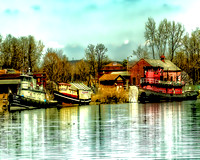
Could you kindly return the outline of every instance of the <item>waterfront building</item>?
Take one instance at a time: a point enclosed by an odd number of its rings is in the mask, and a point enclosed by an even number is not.
[[[98,78],[99,78],[103,75],[105,74],[109,74],[113,72],[119,72],[126,71],[126,67],[125,67],[119,63],[117,62],[112,62],[106,65],[101,68],[98,74]]]
[[[115,88],[113,87],[120,88],[124,88],[126,82],[124,78],[125,77],[120,76],[122,75],[116,74],[103,74],[105,75],[101,76],[99,80],[100,88]]]
[[[145,77],[145,74],[144,67],[150,66],[148,67],[162,67],[163,69],[163,75],[161,78],[161,80],[168,81],[181,82],[181,69],[174,64],[174,63],[169,60],[166,60],[164,55],[163,55],[159,58],[161,59],[141,59],[130,68],[130,83],[131,85],[135,85],[139,86],[140,84],[140,79],[144,77]]]

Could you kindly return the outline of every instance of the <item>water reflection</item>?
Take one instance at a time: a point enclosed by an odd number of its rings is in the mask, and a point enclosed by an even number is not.
[[[80,106],[68,107],[59,109],[55,108],[21,111],[0,115],[1,127],[0,142],[0,157],[6,159],[71,159],[69,158],[78,159],[96,158],[98,159],[105,158],[110,159],[133,158],[142,159],[151,158],[166,159],[187,158],[187,159],[200,157],[199,148],[200,150],[200,106],[196,105],[192,105],[193,101],[185,102],[152,103],[144,104],[140,104],[136,103],[128,104],[85,106]]]

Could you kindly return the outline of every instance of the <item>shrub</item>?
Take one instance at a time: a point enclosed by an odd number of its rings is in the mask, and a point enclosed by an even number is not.
[[[124,103],[128,102],[128,92],[123,89],[109,88],[101,88],[98,92],[98,93],[92,96],[92,102],[99,102],[103,104],[118,103]]]

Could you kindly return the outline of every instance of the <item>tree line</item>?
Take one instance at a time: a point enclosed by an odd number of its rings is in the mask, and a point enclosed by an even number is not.
[[[179,68],[188,73],[189,76],[193,79],[194,83],[199,83],[200,73],[200,58],[199,60],[200,52],[200,29],[198,28],[191,32],[191,34],[185,32],[185,28],[184,27],[181,23],[177,23],[174,21],[168,21],[167,19],[163,19],[157,26],[154,19],[150,17],[145,24],[145,30],[144,34],[145,40],[146,41],[144,45],[139,45],[136,50],[133,50],[133,55],[136,55],[139,59],[142,58],[148,58],[159,59],[161,55],[165,55],[165,57],[175,63]]]
[[[92,86],[96,84],[98,73],[102,66],[110,61],[107,55],[107,49],[104,44],[89,44],[85,50],[85,58],[77,62],[72,65],[61,49],[57,49],[49,48],[44,52],[44,45],[41,41],[37,41],[33,36],[29,36],[15,37],[9,34],[4,39],[0,34],[0,66],[3,68],[11,68],[25,72],[29,69],[33,72],[45,72],[47,76],[47,80],[54,83],[65,82],[85,82],[87,85]],[[195,83],[199,83],[200,73],[200,29],[198,28],[190,33],[185,33],[185,29],[183,25],[174,21],[162,20],[157,26],[154,18],[149,18],[145,24],[145,30],[144,35],[145,41],[145,45],[138,46],[136,50],[133,50],[133,55],[137,55],[138,59],[143,58],[159,59],[160,55],[165,55],[165,57],[173,62],[180,68],[188,73]],[[122,65],[127,66],[127,61],[125,58]]]
[[[10,68],[18,70],[22,72],[26,73],[30,70],[32,72],[46,72],[47,80],[50,85],[49,89],[52,88],[53,83],[66,82],[85,82],[89,86],[95,85],[95,77],[97,76],[98,72],[103,65],[109,61],[107,54],[106,56],[107,48],[103,44],[99,44],[95,45],[91,44],[86,47],[85,52],[85,58],[72,64],[68,59],[61,49],[57,49],[49,48],[48,47],[44,54],[44,45],[41,41],[37,41],[33,36],[25,36],[17,38],[9,34],[4,39],[0,34],[0,64],[1,68],[5,69]]]

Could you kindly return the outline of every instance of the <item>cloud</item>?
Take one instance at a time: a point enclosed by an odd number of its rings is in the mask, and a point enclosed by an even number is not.
[[[35,11],[40,11],[41,9],[42,8],[38,5],[33,5],[31,8]]]
[[[21,36],[32,35],[37,39],[50,46],[58,46],[55,48],[63,48],[63,50],[69,58],[79,59],[84,57],[84,50],[88,44],[94,44],[103,43],[108,49],[109,57],[116,59],[125,58],[131,54],[133,49],[136,49],[138,45],[142,45],[145,41],[144,36],[145,24],[150,16],[155,20],[157,25],[165,18],[168,20],[172,20],[190,25],[189,27],[194,28],[199,26],[197,19],[199,14],[198,5],[199,2],[194,0],[189,1],[175,0],[177,1],[171,0],[164,1],[156,0],[104,0],[99,1],[89,0],[85,1],[79,0],[37,0],[33,1],[21,0],[19,1],[9,0],[4,2],[5,3],[0,2],[0,11],[1,20],[5,24],[0,26],[1,33],[2,35],[11,34],[15,36]],[[197,7],[193,9],[195,5]],[[196,16],[196,18],[190,18]]]
[[[51,41],[49,42],[44,46],[47,48],[55,48],[60,49],[58,48],[63,48],[64,46],[55,41]]]
[[[118,61],[118,60],[122,60],[127,58],[129,56],[133,54],[134,45],[135,46],[137,45],[132,41],[128,41],[130,42],[126,44],[122,43],[121,45],[113,45],[111,44],[107,45],[108,50],[107,54],[110,59]]]
[[[18,9],[5,9],[4,12],[5,13],[9,15],[16,15],[20,12],[19,11]]]
[[[81,59],[85,57],[85,48],[83,46],[79,45],[66,45],[63,49],[64,53],[69,59],[70,60],[77,60]]]

